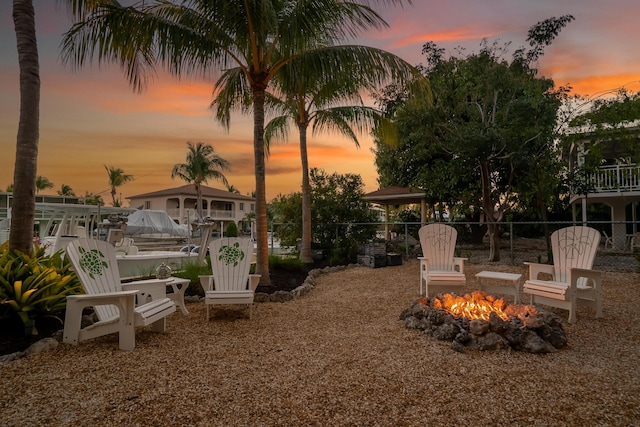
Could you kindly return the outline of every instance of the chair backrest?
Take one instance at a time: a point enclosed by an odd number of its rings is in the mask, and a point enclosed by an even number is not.
[[[419,230],[420,243],[424,257],[428,259],[429,266],[429,270],[454,271],[453,257],[457,238],[457,231],[454,227],[440,223],[434,223],[423,226]]]
[[[551,236],[551,241],[553,256],[555,276],[556,281],[565,283],[569,281],[569,270],[572,268],[592,269],[597,249],[602,235],[594,228],[582,226],[572,226],[556,230]]]
[[[72,241],[67,245],[66,252],[83,287],[86,294],[93,295],[121,291],[121,284],[118,266],[113,245],[101,240],[87,239],[77,239]],[[113,305],[102,305],[93,307],[97,315],[100,320],[106,320],[118,316],[118,309]]]
[[[253,244],[249,238],[228,237],[212,240],[209,246],[212,270],[216,290],[244,290],[248,289],[248,281],[253,251]]]

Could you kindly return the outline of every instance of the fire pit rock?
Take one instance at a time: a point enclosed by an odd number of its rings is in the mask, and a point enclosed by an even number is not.
[[[562,324],[557,314],[529,305],[506,305],[503,300],[497,300],[492,297],[485,297],[484,292],[474,292],[474,299],[485,298],[492,302],[497,301],[503,305],[502,310],[504,319],[494,312],[489,313],[488,319],[473,319],[453,314],[440,306],[440,295],[429,298],[422,298],[415,301],[401,313],[400,318],[407,328],[420,330],[438,340],[451,341],[453,350],[463,352],[467,349],[476,350],[492,350],[509,349],[533,353],[545,353],[554,352],[566,346],[567,340]]]

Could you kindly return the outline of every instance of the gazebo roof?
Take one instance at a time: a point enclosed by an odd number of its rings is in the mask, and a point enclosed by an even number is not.
[[[383,188],[364,195],[363,199],[370,202],[385,205],[396,205],[421,203],[421,200],[425,198],[425,192],[418,189],[410,187],[391,186],[389,187]]]

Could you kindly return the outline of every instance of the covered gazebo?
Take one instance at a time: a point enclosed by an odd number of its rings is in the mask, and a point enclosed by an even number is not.
[[[389,206],[394,205],[404,205],[420,203],[421,209],[420,208],[421,224],[426,224],[426,199],[424,191],[411,187],[390,186],[390,187],[383,188],[364,195],[363,199],[371,203],[375,203],[384,206],[386,218],[389,219]],[[387,221],[385,221],[385,238],[389,240],[389,226]]]

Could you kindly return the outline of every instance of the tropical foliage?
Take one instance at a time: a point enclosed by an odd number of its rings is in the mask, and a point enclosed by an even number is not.
[[[19,251],[9,249],[6,243],[0,249],[0,318],[14,315],[19,317],[26,326],[39,317],[46,316],[58,317],[61,323],[60,315],[66,309],[66,296],[81,293],[81,285],[76,275],[71,270],[70,263],[62,259],[62,251],[51,256],[45,255],[44,247],[35,247],[32,254],[26,254]],[[32,333],[37,336],[37,331],[34,327]]]

